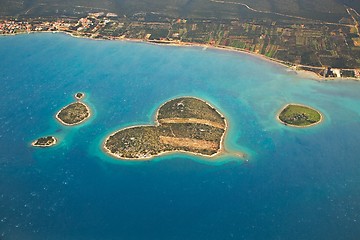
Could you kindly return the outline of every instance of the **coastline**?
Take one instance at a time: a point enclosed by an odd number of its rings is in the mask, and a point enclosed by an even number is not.
[[[276,117],[277,121],[281,123],[282,125],[287,126],[293,127],[296,128],[306,128],[314,126],[319,124],[323,122],[324,118],[322,113],[320,111],[313,109],[320,114],[320,120],[318,122],[310,124],[306,126],[299,126],[291,124],[286,123],[282,121],[279,117],[281,112],[287,107],[290,105],[301,106],[301,107],[305,107],[309,108],[310,107],[300,104],[294,103],[291,103],[287,104],[282,108],[281,109],[276,115]]]
[[[320,81],[325,81],[329,80],[334,81],[343,81],[347,80],[360,81],[360,78],[352,77],[328,77],[326,78],[312,71],[304,70],[299,70],[295,69],[298,65],[294,63],[287,62],[277,59],[268,57],[259,53],[248,51],[250,50],[243,49],[227,46],[216,46],[209,44],[205,44],[189,42],[172,41],[156,40],[151,40],[131,38],[114,37],[110,39],[105,37],[101,38],[94,38],[86,36],[81,35],[77,35],[71,32],[58,30],[56,31],[48,31],[26,32],[7,34],[0,34],[0,36],[13,36],[26,34],[47,33],[59,33],[68,35],[75,38],[79,38],[92,40],[103,41],[123,41],[128,42],[143,43],[162,46],[188,47],[197,47],[205,49],[220,50],[228,51],[236,53],[244,53],[262,60],[280,65],[291,71],[292,71],[301,77],[313,80]],[[313,66],[309,66],[301,65],[303,67],[314,68]]]
[[[298,70],[291,68],[289,70],[296,73],[299,77],[314,80],[321,81],[325,81],[328,79],[319,75],[314,72],[305,70]],[[341,81],[341,79],[345,80],[345,78],[340,78]]]
[[[301,70],[293,69],[293,67],[290,67],[290,71],[292,71],[294,72],[301,77],[304,78],[310,79],[323,82],[328,81],[352,81],[360,81],[360,78],[352,77],[325,77],[318,74],[314,72],[305,70]]]
[[[270,63],[274,63],[284,67],[290,71],[295,73],[301,77],[313,80],[320,81],[328,81],[326,80],[340,81],[347,80],[360,81],[360,78],[352,77],[325,77],[318,74],[312,71],[305,70],[301,69],[300,70],[296,69],[299,65],[274,58],[268,57],[259,53],[253,52],[243,49],[227,46],[216,46],[208,44],[193,43],[183,42],[168,42],[160,43],[160,41],[155,42],[139,39],[131,39],[126,38],[118,40],[123,40],[131,42],[141,42],[155,45],[164,46],[188,47],[198,47],[206,50],[207,49],[223,51],[229,51],[229,52],[246,54],[248,55]],[[314,68],[313,66],[309,66],[301,65],[303,67]]]
[[[71,126],[78,125],[88,120],[92,115],[90,108],[84,103],[79,101],[76,101],[79,103],[83,105],[84,105],[87,110],[89,114],[87,117],[80,121],[76,123],[70,124],[63,122],[58,116],[61,111],[71,104],[73,103],[71,103],[69,104],[60,109],[56,114],[55,117],[61,124],[67,126]]]
[[[155,155],[139,158],[131,158],[121,157],[116,154],[112,153],[106,146],[106,144],[110,137],[121,131],[137,127],[142,127],[153,126],[157,127],[161,125],[157,119],[160,110],[162,106],[177,98],[170,99],[161,104],[158,108],[156,112],[154,121],[154,125],[139,125],[126,127],[118,130],[108,135],[102,143],[102,149],[105,153],[114,158],[118,160],[139,161],[148,161],[153,159],[153,158],[169,154],[178,153],[182,153],[209,158],[212,159],[219,155],[220,155],[226,152],[224,144],[225,135],[227,134],[228,124],[226,119],[223,114],[210,104],[208,102],[196,97],[191,97],[192,98],[197,99],[205,103],[216,111],[224,120],[225,124],[224,128],[224,132],[221,137],[219,145],[219,149],[214,154],[210,155],[206,155],[204,154],[181,150],[163,151]],[[237,156],[247,156],[245,153],[239,152]],[[182,96],[185,97],[189,97],[191,96]]]

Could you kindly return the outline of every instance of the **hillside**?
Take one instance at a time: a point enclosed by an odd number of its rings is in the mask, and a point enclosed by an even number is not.
[[[61,1],[55,0],[26,0],[22,1],[0,0],[0,16],[15,16],[19,15],[38,16],[77,16],[84,15],[89,12],[100,11],[105,11],[114,12],[118,14],[132,15],[141,12],[155,12],[174,17],[195,18],[219,18],[223,19],[255,17],[271,12],[272,13],[282,14],[326,21],[331,22],[338,22],[342,17],[347,15],[343,4],[349,5],[360,12],[360,2],[356,3],[352,0],[167,0],[96,0],[92,1],[80,0],[65,0]]]

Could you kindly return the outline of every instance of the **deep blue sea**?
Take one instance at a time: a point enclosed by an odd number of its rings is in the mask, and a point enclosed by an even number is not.
[[[31,34],[0,38],[0,240],[39,240],[43,239],[96,240],[120,239],[125,240],[163,240],[292,239],[333,239],[360,240],[360,81],[318,81],[306,79],[283,67],[246,54],[192,47],[159,46],[141,43],[79,39],[62,34]],[[242,151],[248,154],[247,162],[230,154],[214,159],[202,158],[187,154],[172,154],[156,158],[151,161],[133,163],[116,160],[104,154],[101,149],[102,142],[112,132],[124,127],[140,124],[152,124],[157,108],[166,101],[181,96],[194,96],[206,100],[224,114],[230,124],[224,147],[231,151]],[[322,124],[306,129],[298,129],[284,126],[276,121],[275,115],[286,103],[299,103],[309,105],[321,111],[325,118]],[[82,125],[71,127],[61,125],[54,117],[57,111],[74,100],[73,95],[79,91],[86,93],[85,101],[92,109],[93,117]],[[34,148],[29,145],[35,138],[52,134],[61,140],[57,146],[45,149]]]

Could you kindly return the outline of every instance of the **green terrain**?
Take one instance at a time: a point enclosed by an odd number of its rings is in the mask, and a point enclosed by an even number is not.
[[[29,32],[62,31],[84,37],[116,40],[121,39],[137,39],[156,43],[193,44],[201,44],[245,51],[259,54],[300,70],[312,71],[319,75],[327,77],[360,77],[360,56],[360,1],[342,0],[169,0],[117,0],[93,1],[77,0],[73,1],[37,0],[17,2],[6,0],[0,0],[0,34],[13,34]]]
[[[51,136],[45,136],[47,137],[42,137],[38,139],[33,142],[32,141],[32,146],[37,147],[49,147],[55,145],[57,143],[57,139],[55,137]]]
[[[211,156],[219,152],[221,148],[222,139],[226,129],[226,122],[222,115],[212,107],[202,100],[190,97],[184,97],[171,100],[160,107],[157,117],[156,122],[154,126],[135,126],[119,130],[108,137],[104,144],[105,150],[111,155],[117,158],[124,159],[147,159],[161,154],[167,152],[179,151],[205,155],[206,156]]]
[[[294,126],[299,127],[305,127],[313,125],[319,123],[322,119],[322,117],[320,113],[316,110],[306,106],[291,104],[289,104],[282,110],[278,117],[282,123],[283,122],[286,125]]]
[[[223,0],[167,0],[96,0],[92,1],[80,0],[66,0],[62,1],[54,0],[26,0],[22,1],[0,0],[0,16],[7,16],[23,15],[36,16],[75,16],[87,14],[88,12],[101,11],[114,12],[118,14],[132,15],[133,14],[143,12],[147,13],[154,12],[173,17],[192,18],[220,18],[224,19],[235,18],[241,16],[250,17],[262,12],[250,11],[244,4],[257,11],[276,13],[298,16],[313,19],[317,19],[329,21],[338,21],[346,15],[344,5],[360,10],[360,3],[350,0]]]
[[[79,102],[75,102],[68,105],[62,109],[57,113],[56,118],[62,123],[66,125],[74,125],[79,124],[84,121],[88,118],[90,117],[90,113],[89,108],[83,103]]]
[[[79,100],[83,99],[85,95],[84,94],[84,93],[79,92],[75,94],[75,98],[78,100]]]

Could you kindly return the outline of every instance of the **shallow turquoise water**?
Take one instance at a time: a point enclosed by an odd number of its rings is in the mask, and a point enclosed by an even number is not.
[[[139,43],[100,41],[77,39],[61,34],[37,34],[0,38],[0,78],[2,85],[0,91],[0,239],[357,239],[360,235],[360,83],[351,81],[339,82],[320,82],[304,79],[280,66],[249,55],[191,47],[158,46]],[[120,128],[137,124],[152,124],[157,107],[168,100],[180,96],[194,96],[204,99],[219,109],[229,121],[229,131],[225,141],[226,148],[232,151],[244,151],[249,154],[249,163],[228,155],[221,157],[216,162],[186,154],[176,154],[159,157],[155,161],[131,164],[117,161],[103,154],[101,150],[101,143],[108,134]],[[276,121],[275,114],[288,102],[307,104],[320,110],[326,116],[323,124],[307,129],[295,129],[283,126]],[[91,120],[80,126],[66,127],[56,122],[54,115],[62,107],[74,101],[73,94],[81,90],[87,94],[85,102],[91,106],[94,114]],[[29,145],[33,139],[52,133],[61,140],[60,145],[47,149],[34,149]]]

